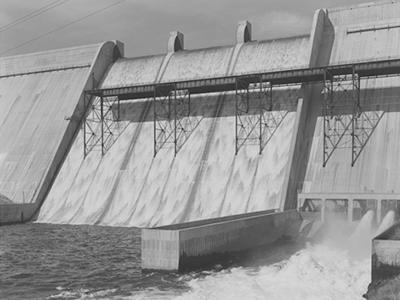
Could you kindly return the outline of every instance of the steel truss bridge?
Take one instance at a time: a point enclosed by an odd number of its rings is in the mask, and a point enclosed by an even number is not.
[[[352,148],[352,167],[356,161],[382,116],[377,110],[364,110],[360,96],[360,82],[362,78],[400,76],[400,59],[391,59],[387,60],[362,62],[311,68],[303,68],[219,77],[106,88],[96,89],[85,92],[85,104],[87,108],[84,123],[84,152],[86,157],[95,147],[99,147],[104,155],[129,122],[121,120],[120,109],[120,101],[128,100],[152,98],[154,102],[154,157],[165,145],[174,146],[176,155],[199,123],[199,119],[191,116],[191,95],[209,93],[236,91],[235,115],[236,119],[236,154],[244,144],[258,144],[260,155],[266,144],[282,121],[285,115],[283,111],[273,111],[275,100],[273,96],[273,87],[314,83],[323,83],[324,102],[323,106],[324,124],[324,142],[323,165],[324,167],[336,148]],[[351,114],[340,109],[344,106],[351,107]],[[351,143],[343,143],[344,136],[350,137]]]

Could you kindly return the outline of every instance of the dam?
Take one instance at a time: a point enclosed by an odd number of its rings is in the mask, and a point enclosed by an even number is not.
[[[1,205],[1,224],[35,219],[39,223],[81,224],[153,228],[271,210],[286,212],[298,208],[302,217],[322,221],[330,213],[350,221],[359,220],[371,209],[376,210],[376,222],[380,222],[389,210],[398,210],[400,201],[400,160],[398,151],[400,144],[399,80],[400,42],[400,1],[383,1],[356,6],[318,10],[315,14],[310,35],[270,40],[252,41],[251,24],[245,21],[239,22],[236,44],[204,49],[186,50],[181,32],[171,32],[167,54],[129,58],[124,57],[123,43],[116,41],[0,59],[0,138],[0,194],[6,203]],[[342,211],[334,210],[340,204]]]

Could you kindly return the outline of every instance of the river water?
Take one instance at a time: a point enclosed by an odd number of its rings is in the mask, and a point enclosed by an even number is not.
[[[298,245],[287,243],[261,253],[243,263],[232,265],[227,268],[217,268],[184,274],[142,273],[140,267],[140,230],[136,228],[76,225],[25,224],[0,227],[0,299],[110,299],[114,300],[141,299],[275,299],[334,299],[361,299],[370,281],[371,264],[369,250],[365,251],[370,242],[354,241],[354,234],[351,240],[328,238],[318,244],[306,244],[300,250]],[[367,215],[359,225],[369,229],[371,224],[366,224],[371,217]],[[360,235],[359,239],[366,239],[370,241],[372,230],[369,234]],[[364,248],[357,251],[357,244]],[[357,232],[363,231],[359,227]]]

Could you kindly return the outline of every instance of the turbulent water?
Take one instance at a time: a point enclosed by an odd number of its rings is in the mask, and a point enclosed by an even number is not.
[[[0,228],[0,299],[111,299],[115,300],[130,299],[288,299],[361,299],[370,281],[370,255],[362,255],[363,251],[369,253],[371,249],[360,249],[370,244],[370,238],[377,231],[371,227],[373,216],[371,212],[366,214],[350,238],[328,238],[318,244],[308,244],[300,250],[293,244],[278,245],[274,248],[258,254],[253,258],[225,269],[202,271],[185,274],[164,274],[158,273],[142,274],[140,267],[140,230],[135,228],[38,224],[7,226]],[[393,217],[390,213],[383,221],[388,227],[393,221]],[[368,231],[367,235],[358,233]]]

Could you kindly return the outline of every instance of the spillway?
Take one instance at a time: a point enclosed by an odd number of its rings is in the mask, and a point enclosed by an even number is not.
[[[255,211],[279,207],[283,194],[282,188],[289,157],[290,142],[296,116],[298,98],[302,97],[299,87],[276,89],[274,95],[285,113],[284,119],[260,156],[258,147],[244,147],[235,156],[235,122],[234,107],[235,95],[231,93],[215,95],[194,96],[192,102],[193,117],[200,122],[175,158],[172,148],[161,149],[154,158],[153,149],[153,105],[152,100],[130,101],[122,105],[122,116],[130,123],[113,146],[103,157],[94,151],[83,159],[83,135],[79,134],[42,208],[38,221],[79,224],[96,224],[120,226],[148,226],[163,225]],[[182,79],[199,78],[249,72],[254,69],[259,70],[285,69],[308,64],[308,36],[295,38],[258,42],[237,46],[178,52],[171,55],[119,60],[110,67],[101,84],[103,87]]]

